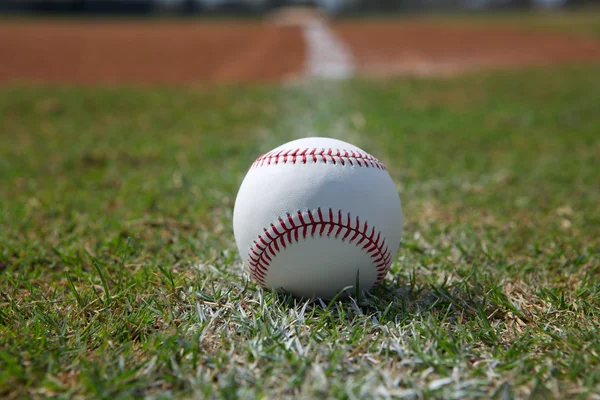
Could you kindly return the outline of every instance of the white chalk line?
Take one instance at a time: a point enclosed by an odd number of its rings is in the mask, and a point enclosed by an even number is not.
[[[303,34],[307,48],[306,75],[312,77],[327,79],[345,79],[350,77],[354,74],[355,68],[355,60],[350,50],[327,26],[324,22],[316,19],[303,25]]]

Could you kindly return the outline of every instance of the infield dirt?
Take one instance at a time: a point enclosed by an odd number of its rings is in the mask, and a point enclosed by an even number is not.
[[[5,20],[0,27],[0,82],[27,82],[94,84],[178,84],[242,82],[275,82],[303,76],[306,69],[306,46],[303,39],[302,26],[283,26],[267,21],[159,21],[45,20]],[[513,67],[600,60],[600,40],[586,37],[503,28],[465,27],[431,23],[386,20],[382,21],[344,21],[331,23],[332,31],[345,42],[353,54],[359,75],[384,76],[406,74],[444,75],[482,68]]]
[[[271,81],[300,72],[304,58],[304,44],[299,28],[291,27],[282,28],[266,23],[230,21],[193,22],[139,21],[65,21],[13,21],[0,26],[0,81],[28,81],[87,83],[137,83],[146,84],[247,81]]]
[[[428,75],[449,75],[471,70],[485,68],[536,66],[555,64],[596,61],[600,60],[600,40],[579,36],[573,36],[551,32],[536,32],[518,28],[482,27],[474,27],[418,22],[387,21],[356,21],[335,23],[333,27],[334,32],[349,46],[357,61],[357,67],[361,74],[383,76],[405,74]]]

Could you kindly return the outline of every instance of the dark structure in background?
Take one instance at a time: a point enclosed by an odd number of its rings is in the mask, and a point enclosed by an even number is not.
[[[207,14],[215,14],[256,15],[278,8],[290,5],[297,6],[322,6],[328,3],[324,0],[224,0],[217,1],[191,0],[0,0],[0,12],[11,13],[56,14],[121,15],[145,15],[166,13],[186,15]],[[338,2],[334,12],[352,14],[402,12],[425,10],[497,9],[529,9],[542,4],[550,4],[556,7],[578,7],[592,5],[600,5],[600,0],[548,0],[552,3],[542,0],[348,0]]]
[[[20,12],[40,14],[86,14],[100,15],[105,14],[111,15],[128,14],[135,14],[140,15],[154,13],[155,3],[151,0],[0,0],[0,10],[12,12]]]

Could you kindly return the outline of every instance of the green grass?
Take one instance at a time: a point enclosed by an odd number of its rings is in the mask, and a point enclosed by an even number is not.
[[[567,10],[563,9],[551,10],[540,9],[529,11],[490,11],[486,10],[469,12],[459,11],[455,12],[437,13],[398,14],[394,13],[387,15],[355,15],[347,16],[348,19],[389,19],[419,22],[438,23],[448,25],[506,28],[517,28],[531,31],[552,32],[563,34],[600,38],[600,6],[589,6],[577,9]]]
[[[600,7],[592,7],[574,10],[557,10],[522,12],[508,12],[492,13],[481,15],[478,13],[472,16],[460,16],[448,17],[440,16],[440,18],[433,17],[432,19],[443,22],[467,24],[477,24],[486,26],[509,27],[516,27],[536,31],[553,31],[557,33],[573,35],[582,35],[600,38]]]
[[[318,83],[285,87],[165,88],[116,88],[16,87],[0,90],[0,397],[195,398],[391,398],[589,398],[600,395],[600,205],[600,83],[597,66],[467,75],[456,79],[401,79],[383,82]],[[384,285],[368,296],[340,302],[300,302],[259,289],[248,277],[235,250],[231,224],[232,209],[238,186],[254,157],[285,141],[313,133],[350,140],[384,161],[399,187],[406,221],[401,251]]]

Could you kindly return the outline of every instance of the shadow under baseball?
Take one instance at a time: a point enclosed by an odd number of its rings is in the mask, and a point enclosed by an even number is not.
[[[425,284],[421,285],[384,283],[375,289],[368,292],[364,291],[358,296],[350,294],[333,300],[315,299],[304,300],[295,298],[288,294],[280,292],[274,292],[275,301],[292,309],[303,310],[305,315],[312,313],[318,317],[327,316],[327,324],[344,323],[350,323],[357,318],[367,316],[378,324],[400,324],[409,322],[417,318],[431,317],[442,319],[447,322],[463,323],[474,322],[483,329],[490,330],[492,320],[501,319],[511,310],[503,303],[503,299],[492,296],[484,290],[482,285],[462,281],[454,284]],[[494,336],[493,332],[489,333]]]

